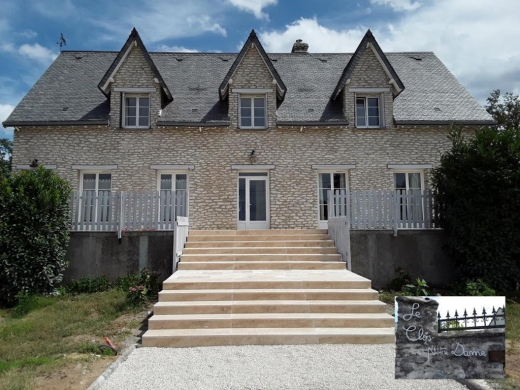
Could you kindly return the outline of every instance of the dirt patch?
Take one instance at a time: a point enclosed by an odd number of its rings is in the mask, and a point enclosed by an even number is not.
[[[83,358],[77,361],[72,361],[57,371],[37,377],[34,382],[35,388],[46,390],[83,390],[89,387],[92,382],[100,375],[101,375],[108,366],[118,358],[115,356],[110,356],[94,357],[91,359],[86,360]],[[70,357],[70,360],[75,360],[74,357]]]

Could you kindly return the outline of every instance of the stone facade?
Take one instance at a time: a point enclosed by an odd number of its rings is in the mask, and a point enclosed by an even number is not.
[[[391,88],[390,80],[373,51],[370,49],[366,49],[354,65],[354,69],[350,78],[350,83],[346,85],[343,91],[344,111],[349,123],[350,128],[356,128],[355,105],[356,92],[349,92],[349,88]],[[380,124],[382,128],[394,128],[393,113],[393,96],[391,91],[369,96],[382,96],[382,102],[384,117],[384,124]],[[359,129],[359,131],[365,131],[368,129]],[[368,96],[358,93],[359,96]]]
[[[189,172],[189,205],[190,225],[196,229],[235,229],[237,225],[237,187],[238,173],[230,167],[235,164],[272,164],[276,167],[270,171],[270,228],[315,228],[318,223],[318,172],[310,167],[314,164],[355,164],[356,168],[348,172],[350,189],[393,189],[393,173],[387,164],[437,164],[441,154],[450,147],[446,127],[395,128],[392,124],[392,97],[390,92],[385,98],[386,129],[355,129],[352,125],[341,127],[306,127],[301,131],[300,127],[276,127],[276,88],[273,78],[256,47],[250,47],[234,75],[229,94],[229,115],[231,123],[229,127],[208,128],[170,127],[157,126],[157,119],[161,104],[161,91],[143,54],[138,47],[133,47],[115,75],[111,88],[111,120],[109,126],[41,127],[21,127],[14,135],[13,166],[29,164],[36,157],[41,164],[56,164],[58,173],[70,182],[76,191],[80,188],[80,171],[71,169],[73,165],[118,165],[112,172],[112,190],[117,191],[157,190],[157,172],[150,165],[193,165],[194,169]],[[114,91],[118,87],[128,88],[133,87],[156,88],[151,94],[151,129],[125,129],[121,127],[121,92]],[[238,130],[238,93],[231,91],[235,88],[251,88],[273,89],[267,96],[268,129],[262,130]],[[352,76],[351,86],[388,87],[388,78],[372,51],[366,50]],[[353,119],[354,95],[345,96],[347,116]],[[249,159],[251,150],[255,150],[255,159]]]
[[[302,133],[299,128],[278,127],[265,131],[240,131],[233,128],[203,128],[201,133],[197,128],[162,128],[146,130],[116,130],[105,127],[78,127],[72,128],[22,128],[14,134],[13,166],[27,164],[37,157],[40,163],[56,165],[58,173],[72,184],[74,189],[79,189],[79,171],[72,169],[72,165],[118,165],[112,172],[112,190],[157,190],[157,171],[149,167],[158,164],[190,164],[195,166],[189,173],[190,218],[191,226],[198,229],[235,229],[237,225],[237,172],[231,169],[232,164],[250,164],[249,152],[255,148],[255,164],[274,164],[275,168],[270,173],[271,228],[313,228],[317,226],[318,211],[317,200],[318,174],[311,166],[315,164],[355,164],[356,168],[349,170],[350,189],[393,189],[393,170],[387,168],[387,164],[437,164],[441,153],[450,147],[446,127],[416,128],[398,128],[390,130],[356,130],[344,128],[305,128]]]
[[[239,129],[239,100],[240,94],[232,91],[234,89],[272,89],[273,92],[266,93],[266,101],[268,130],[276,128],[276,86],[273,82],[273,77],[269,71],[258,51],[256,47],[250,47],[232,78],[232,83],[230,83],[229,102],[229,116],[232,124],[232,128]],[[250,131],[259,131],[256,129]]]

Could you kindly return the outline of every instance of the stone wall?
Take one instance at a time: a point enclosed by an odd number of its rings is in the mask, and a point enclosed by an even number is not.
[[[400,266],[414,278],[420,277],[435,285],[448,285],[456,281],[455,267],[451,260],[446,256],[442,249],[444,238],[444,232],[440,230],[399,230],[395,238],[392,231],[379,230],[352,230],[350,235],[352,271],[371,280],[373,288],[384,289],[395,276],[395,269]]]
[[[344,111],[349,123],[350,128],[356,128],[355,115],[355,101],[356,93],[347,91],[350,88],[388,88],[391,90],[392,86],[389,82],[390,79],[377,58],[371,48],[367,48],[354,64],[354,68],[350,77],[350,83],[346,85],[343,91]],[[385,128],[394,128],[393,113],[393,96],[391,91],[381,93],[383,96],[384,124],[380,127]],[[361,129],[358,131],[367,131],[368,129]],[[379,94],[374,95],[379,97]],[[362,96],[364,94],[357,94]]]
[[[255,148],[255,164],[274,164],[275,168],[270,173],[271,228],[313,228],[317,226],[318,213],[317,198],[318,175],[312,164],[355,164],[356,168],[349,170],[350,189],[393,189],[393,170],[387,168],[387,164],[437,164],[441,153],[450,147],[446,127],[402,128],[369,131],[340,128],[305,128],[301,133],[299,128],[274,128],[264,131],[241,131],[230,128],[203,128],[201,133],[197,128],[163,128],[144,130],[117,130],[107,127],[52,127],[22,128],[14,134],[13,166],[28,164],[36,157],[41,164],[53,164],[57,166],[57,172],[71,183],[74,189],[79,189],[79,171],[72,169],[72,165],[118,165],[112,172],[112,190],[157,190],[157,171],[149,168],[156,164],[193,164],[195,169],[189,173],[190,206],[190,222],[193,229],[235,229],[237,217],[237,172],[231,169],[232,164],[250,164],[249,153]]]
[[[64,274],[64,284],[85,277],[98,277],[105,276],[111,280],[115,280],[119,276],[138,273],[140,269],[144,268],[161,273],[161,281],[172,275],[173,263],[173,232],[124,232],[120,243],[115,232],[72,232],[66,255],[69,265]]]
[[[491,351],[505,351],[505,336],[504,329],[491,329],[472,331],[452,331],[448,333],[438,333],[437,314],[438,302],[427,298],[405,297],[397,297],[398,309],[398,319],[396,331],[396,348],[395,375],[396,379],[469,379],[504,378],[504,364],[489,357]]]

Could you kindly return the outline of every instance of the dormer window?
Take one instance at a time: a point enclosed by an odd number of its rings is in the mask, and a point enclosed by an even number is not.
[[[243,129],[264,129],[267,127],[266,108],[266,95],[241,95],[239,99],[239,127]]]
[[[382,120],[380,99],[379,96],[362,96],[364,97],[356,96],[356,128],[378,128],[382,127]]]
[[[150,98],[149,94],[126,94],[125,92],[123,99],[123,128],[150,128]]]

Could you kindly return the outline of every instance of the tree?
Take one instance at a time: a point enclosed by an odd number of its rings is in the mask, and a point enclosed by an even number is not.
[[[12,145],[13,147],[12,141],[6,138],[1,138],[0,141],[0,178],[4,177],[9,175],[11,171],[12,153]]]
[[[453,144],[451,150],[441,156],[440,166],[432,171],[432,183],[437,192],[436,200],[440,215],[439,222],[446,234],[445,249],[447,254],[458,267],[463,280],[482,279],[498,291],[508,291],[515,290],[520,279],[520,130],[511,128],[499,132],[491,128],[482,128],[476,132],[475,137],[465,140],[460,129],[453,128],[448,135]]]
[[[518,95],[514,95],[510,92],[506,93],[502,98],[499,88],[491,93],[487,100],[486,110],[493,118],[497,123],[498,129],[520,129],[520,101]]]
[[[41,166],[32,171],[24,171],[0,179],[0,306],[9,306],[16,303],[16,294],[28,294],[51,293],[61,281],[67,263],[65,259],[66,248],[69,240],[70,223],[69,216],[69,198],[71,190],[67,182],[53,172]]]

